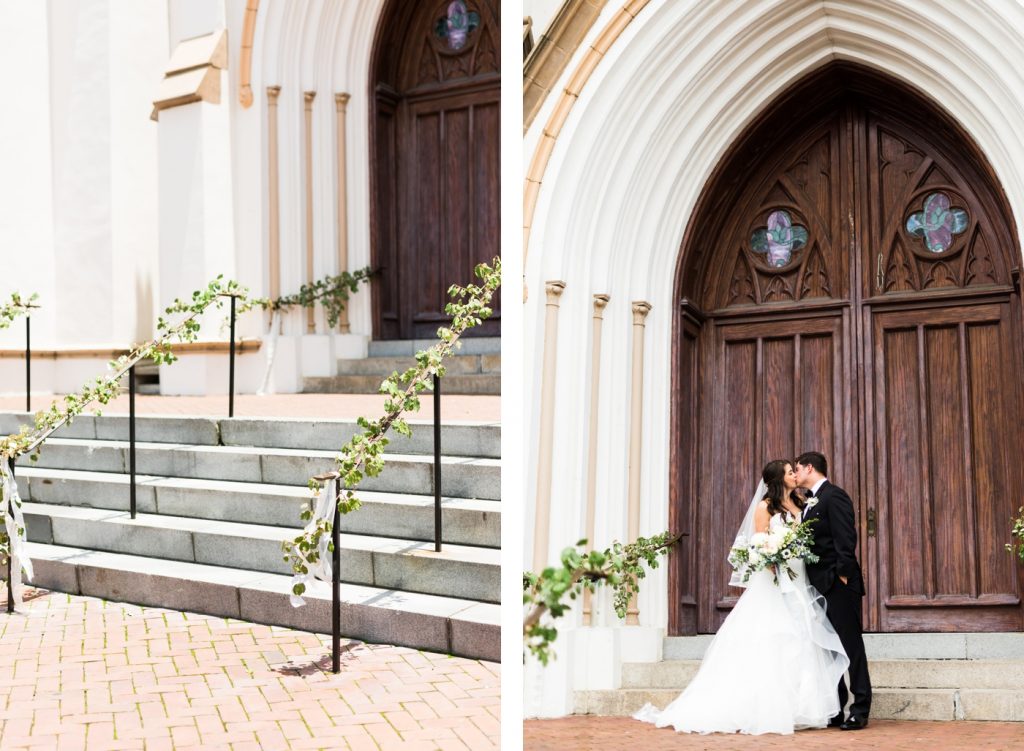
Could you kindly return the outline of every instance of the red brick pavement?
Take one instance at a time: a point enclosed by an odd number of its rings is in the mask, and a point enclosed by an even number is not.
[[[836,729],[804,731],[789,736],[771,735],[752,736],[736,735],[695,735],[678,733],[668,728],[662,729],[627,718],[575,716],[556,720],[533,720],[524,722],[524,751],[620,751],[624,749],[648,751],[723,751],[784,749],[788,751],[866,751],[880,749],[896,751],[1006,751],[1024,749],[1024,723],[873,721],[863,731],[845,732]]]
[[[283,417],[336,419],[355,418],[361,416],[372,417],[383,413],[384,397],[376,395],[324,394],[276,394],[263,396],[249,395],[235,395],[235,417]],[[136,410],[141,416],[155,414],[227,417],[227,396],[164,396],[140,395],[136,397]],[[463,420],[486,421],[500,421],[500,395],[442,395],[442,415],[445,421]],[[0,396],[0,411],[23,411],[26,403],[23,396]],[[409,415],[410,420],[433,419],[433,399],[428,393],[423,397],[420,411]],[[128,414],[128,396],[122,395],[102,409],[105,414]],[[46,409],[56,397],[37,395],[32,398],[32,410]]]
[[[0,614],[0,749],[141,749],[145,751],[168,749],[349,749],[356,751],[481,750],[499,748],[499,665],[396,647],[343,641],[342,673],[330,674],[330,636],[201,615],[118,603],[29,589],[29,598],[16,615]]]

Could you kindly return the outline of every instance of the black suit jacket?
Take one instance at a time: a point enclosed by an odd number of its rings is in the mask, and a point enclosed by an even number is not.
[[[842,575],[848,579],[846,586],[863,597],[865,590],[861,568],[856,558],[857,538],[853,502],[844,490],[826,480],[817,491],[818,502],[803,515],[803,521],[815,520],[812,529],[814,536],[812,552],[819,556],[818,563],[807,565],[807,574],[812,585],[825,596],[835,585],[844,586],[837,578]]]

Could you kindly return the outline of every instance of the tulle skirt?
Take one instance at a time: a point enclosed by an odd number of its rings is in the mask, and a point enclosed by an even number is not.
[[[663,727],[672,726],[676,731],[704,733],[790,734],[799,729],[825,727],[830,719],[840,713],[837,685],[850,664],[837,634],[825,615],[824,598],[806,582],[802,561],[793,567],[801,574],[792,582],[784,573],[777,586],[768,572],[756,573],[706,651],[700,669],[683,693],[661,712],[649,704],[633,717]]]

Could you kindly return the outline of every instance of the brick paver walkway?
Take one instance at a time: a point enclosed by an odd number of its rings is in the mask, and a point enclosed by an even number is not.
[[[499,665],[390,646],[343,641],[342,673],[330,674],[330,637],[203,615],[137,606],[29,589],[29,599],[16,615],[0,612],[0,749],[233,749],[347,749],[360,750],[493,749],[499,745]]]
[[[278,394],[259,396],[249,394],[235,396],[235,417],[282,417],[336,419],[355,418],[360,416],[375,417],[383,413],[384,397],[377,395],[329,394]],[[228,398],[226,394],[209,396],[167,396],[137,395],[136,408],[139,415],[175,415],[227,417]],[[500,421],[500,395],[442,395],[442,417],[444,421]],[[431,392],[425,392],[421,399],[421,410],[408,416],[411,421],[433,419],[433,402]],[[23,411],[26,406],[24,396],[2,396],[0,400],[0,412]],[[122,395],[103,408],[104,414],[128,414],[128,396]],[[38,395],[32,397],[32,410],[47,409],[52,401],[61,397]]]
[[[524,751],[621,751],[625,749],[641,749],[645,751],[737,751],[743,749],[799,751],[871,751],[883,749],[890,751],[995,751],[1024,749],[1024,723],[873,721],[863,731],[845,732],[836,729],[804,731],[789,736],[695,735],[677,733],[670,729],[660,729],[628,718],[580,716],[554,720],[532,720],[524,723]]]

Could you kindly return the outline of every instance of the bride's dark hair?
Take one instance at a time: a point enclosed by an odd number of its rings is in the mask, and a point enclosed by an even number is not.
[[[763,468],[762,479],[767,487],[764,498],[768,503],[768,510],[771,515],[784,513],[783,500],[786,491],[784,479],[788,467],[792,467],[792,462],[788,460],[772,460]],[[799,492],[795,489],[790,492],[790,497],[796,506],[802,510],[805,505],[805,501]]]

